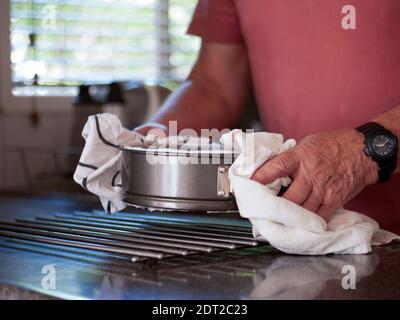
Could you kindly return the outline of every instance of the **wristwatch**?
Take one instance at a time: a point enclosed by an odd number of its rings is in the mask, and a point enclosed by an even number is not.
[[[378,182],[381,183],[387,182],[390,178],[390,174],[396,169],[398,149],[398,140],[394,134],[376,122],[369,122],[355,129],[364,135],[364,142],[365,146],[364,150],[365,154],[378,164],[379,170],[379,177]]]

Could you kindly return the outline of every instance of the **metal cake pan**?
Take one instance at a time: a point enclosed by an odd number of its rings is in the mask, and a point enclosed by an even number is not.
[[[194,150],[162,149],[130,148],[123,151],[122,185],[124,192],[124,200],[127,204],[149,208],[172,210],[199,211],[233,211],[237,210],[235,199],[231,191],[228,176],[228,170],[235,157],[234,152],[223,150]]]

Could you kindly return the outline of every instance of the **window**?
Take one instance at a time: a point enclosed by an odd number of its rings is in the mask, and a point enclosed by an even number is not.
[[[197,0],[10,0],[10,9],[11,76],[14,89],[28,86],[34,84],[41,86],[74,86],[81,83],[97,83],[124,80],[181,80],[186,77],[195,59],[199,45],[199,40],[185,33]]]

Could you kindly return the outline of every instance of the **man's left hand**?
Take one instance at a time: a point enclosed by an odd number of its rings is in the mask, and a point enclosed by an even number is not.
[[[328,222],[336,210],[363,190],[367,186],[378,181],[378,165],[364,154],[363,136],[354,129],[343,129],[331,132],[311,135],[305,138],[294,148],[279,155],[268,161],[255,172],[252,179],[264,184],[268,184],[281,177],[291,177],[293,181],[283,197],[319,215]]]

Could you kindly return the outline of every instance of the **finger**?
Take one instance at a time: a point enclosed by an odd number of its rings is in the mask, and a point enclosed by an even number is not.
[[[145,124],[144,124],[135,128],[134,127],[134,131],[139,133],[143,135],[146,135],[150,132],[148,131],[152,131],[151,133],[155,135],[159,135],[163,137],[165,137],[168,130],[166,126],[158,123],[147,123]]]
[[[321,205],[319,209],[317,210],[317,214],[322,217],[325,221],[329,222],[329,221],[338,208],[334,207],[336,206],[328,205]]]
[[[300,177],[295,178],[291,185],[289,186],[288,190],[284,193],[282,197],[299,205],[300,205],[305,201],[312,191],[312,185],[309,183],[307,181],[304,177],[298,176]]]
[[[306,209],[315,213],[316,213],[319,208],[322,204],[323,202],[323,198],[319,193],[314,190],[313,190],[309,196],[304,202],[302,206]]]
[[[286,177],[290,175],[296,171],[298,167],[298,162],[296,153],[292,151],[288,151],[279,155],[268,161],[263,165],[253,174],[252,179],[258,182],[263,184],[267,184],[272,182],[279,178]]]

